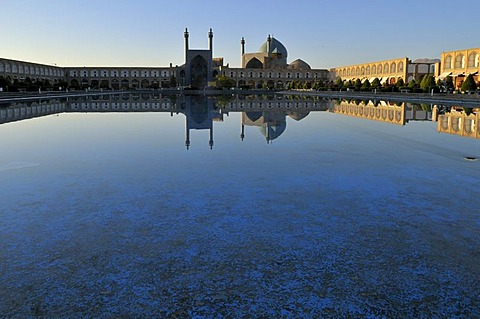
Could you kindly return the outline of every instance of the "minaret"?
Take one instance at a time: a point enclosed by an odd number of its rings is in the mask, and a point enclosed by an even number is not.
[[[184,36],[185,40],[185,58],[187,54],[187,52],[189,49],[189,39],[188,41],[189,35],[188,30],[189,29],[185,28]]]
[[[186,116],[185,125],[185,130],[186,128],[185,135],[185,145],[187,150],[189,149],[190,145],[190,131],[188,125],[188,120]]]
[[[209,143],[210,149],[213,149],[214,142],[213,139],[213,124],[212,122],[212,127],[210,129],[210,138]]]
[[[272,36],[268,35],[267,40],[267,57],[270,57],[271,41],[271,37]]]
[[[244,66],[244,62],[243,64],[244,58],[245,57],[243,57],[245,53],[245,42],[244,37],[242,37],[241,42],[241,64],[240,64],[243,68]]]
[[[213,33],[211,27],[208,34],[209,40],[209,49],[212,53],[212,58],[213,56]]]

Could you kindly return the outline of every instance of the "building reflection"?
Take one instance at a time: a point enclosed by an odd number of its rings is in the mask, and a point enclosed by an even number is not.
[[[341,100],[333,102],[329,112],[376,121],[379,121],[402,126],[411,121],[431,121],[433,117],[432,109],[432,105],[422,104],[416,104],[401,102],[396,102],[372,100]]]
[[[403,126],[412,121],[438,121],[438,132],[476,138],[480,138],[479,118],[480,108],[468,109],[422,104],[403,103],[371,100],[333,100],[316,97],[304,97],[281,95],[224,95],[220,96],[179,94],[175,95],[149,94],[106,94],[102,95],[72,97],[61,99],[14,103],[0,106],[0,124],[18,121],[60,113],[153,112],[168,112],[172,115],[185,115],[185,149],[191,148],[191,134],[196,131],[209,130],[208,146],[212,149],[214,145],[214,123],[223,121],[225,116],[232,112],[241,112],[240,135],[241,140],[246,139],[246,127],[256,127],[268,144],[277,139],[285,132],[289,121],[301,121],[314,111],[328,111],[333,113]]]
[[[471,138],[480,139],[480,108],[470,108],[456,107],[452,107],[443,114],[438,115],[438,119],[437,128],[439,132],[444,133],[457,135]]]

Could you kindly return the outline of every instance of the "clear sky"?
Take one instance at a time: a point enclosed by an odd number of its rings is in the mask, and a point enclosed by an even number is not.
[[[407,56],[411,59],[424,58],[439,58],[442,51],[480,47],[480,0],[440,0],[327,0],[265,1],[168,0],[0,0],[0,57],[63,66],[154,66],[181,65],[184,61],[184,46],[183,33],[186,26],[190,31],[190,48],[207,48],[209,27],[214,29],[214,57],[223,57],[233,68],[240,65],[240,40],[242,36],[246,38],[246,52],[256,52],[266,38],[270,33],[285,45],[288,51],[288,63],[300,57],[314,68],[326,68]]]

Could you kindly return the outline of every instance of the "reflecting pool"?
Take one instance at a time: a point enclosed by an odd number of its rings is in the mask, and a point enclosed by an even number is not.
[[[0,199],[0,317],[178,317],[370,317],[462,318],[480,316],[480,197],[480,147],[478,117],[480,110],[379,101],[345,101],[289,96],[113,95],[8,104],[0,107]]]

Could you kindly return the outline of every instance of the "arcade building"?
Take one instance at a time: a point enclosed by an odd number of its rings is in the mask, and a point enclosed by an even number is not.
[[[269,35],[264,43],[260,45],[258,51],[246,52],[246,42],[243,37],[240,42],[241,66],[235,69],[224,63],[224,58],[213,58],[213,32],[211,28],[208,33],[208,47],[204,49],[190,49],[189,44],[189,31],[184,29],[185,63],[179,66],[151,67],[62,67],[0,58],[0,91],[6,91],[6,86],[21,86],[29,83],[47,82],[56,89],[67,86],[71,89],[150,89],[179,87],[197,89],[204,89],[215,85],[214,81],[220,76],[229,80],[235,88],[270,89],[288,89],[290,82],[300,82],[304,84],[332,81],[339,77],[343,80],[368,80],[372,82],[376,77],[383,83],[393,85],[401,78],[405,83],[413,79],[417,80],[425,74],[431,74],[441,80],[448,76],[452,76],[456,88],[460,87],[467,75],[472,74],[476,81],[480,81],[480,48],[443,52],[440,59],[423,59],[411,60],[406,57],[325,69],[312,69],[309,64],[300,58],[288,63],[288,52],[285,46],[277,39]]]

